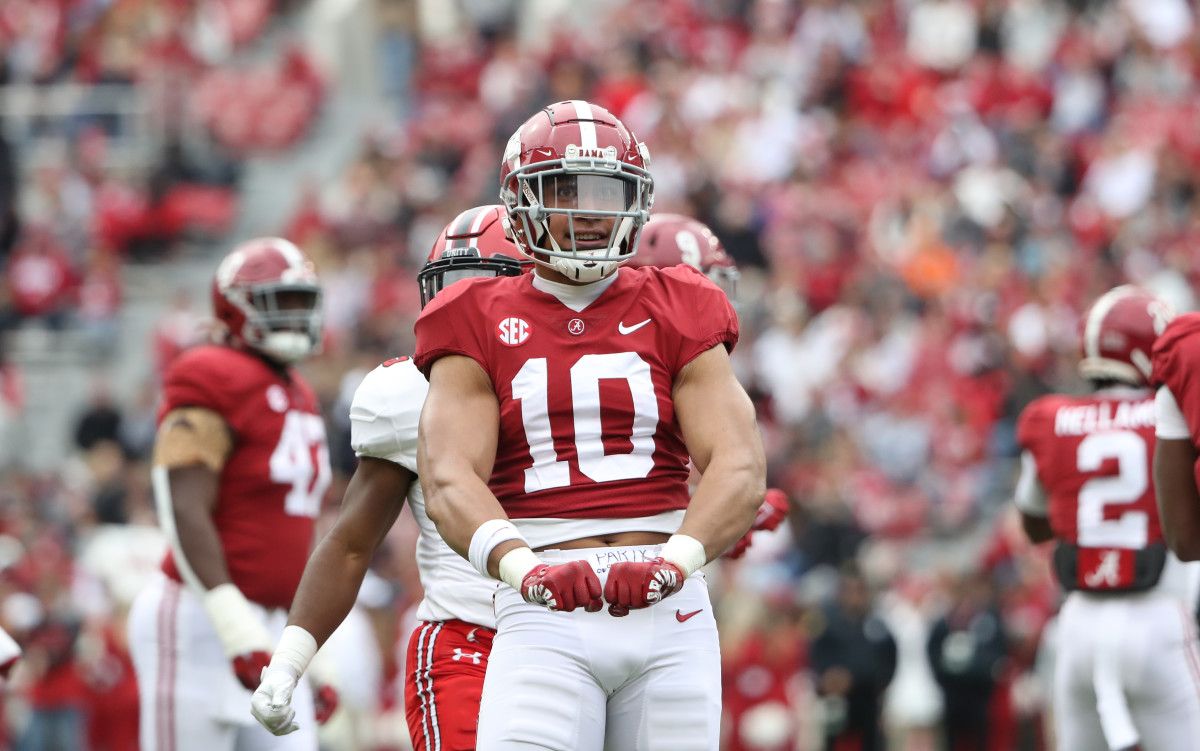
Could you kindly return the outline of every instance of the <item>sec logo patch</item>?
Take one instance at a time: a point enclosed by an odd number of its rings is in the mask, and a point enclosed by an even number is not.
[[[497,327],[497,332],[500,342],[508,346],[518,346],[527,341],[531,333],[531,329],[529,323],[518,317],[509,317],[500,321]]]

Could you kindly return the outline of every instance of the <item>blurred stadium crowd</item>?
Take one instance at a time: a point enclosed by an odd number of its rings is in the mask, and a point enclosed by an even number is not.
[[[679,0],[628,2],[374,0],[377,72],[389,103],[338,180],[306,186],[287,225],[275,228],[315,258],[326,289],[326,352],[306,367],[326,406],[338,476],[326,504],[335,513],[354,460],[348,446],[348,401],[364,372],[390,355],[410,352],[419,299],[415,276],[441,226],[467,206],[496,202],[499,157],[508,134],[540,105],[584,97],[615,112],[651,147],[657,210],[691,214],[712,226],[738,264],[742,340],[733,358],[755,401],[771,461],[769,481],[792,497],[790,523],[711,575],[723,630],[729,751],[841,748],[882,709],[889,749],[934,749],[946,725],[961,737],[953,749],[1046,749],[1046,638],[1058,596],[1044,553],[1027,545],[1009,503],[1015,472],[1014,420],[1024,404],[1051,390],[1079,390],[1077,315],[1114,284],[1137,281],[1190,310],[1200,243],[1200,131],[1195,128],[1200,51],[1192,8],[1183,0]],[[280,0],[3,0],[0,4],[0,79],[9,93],[65,84],[150,89],[163,147],[142,169],[110,169],[107,156],[121,129],[101,116],[41,117],[0,131],[0,333],[38,325],[87,331],[99,364],[112,357],[127,264],[169,264],[198,240],[220,246],[235,221],[244,159],[305,149],[331,85],[300,43],[276,32],[307,4]],[[124,642],[123,611],[160,552],[147,476],[156,395],[152,384],[126,403],[99,382],[53,475],[5,461],[0,496],[0,621],[25,644],[28,657],[6,689],[0,746],[37,751],[82,728],[92,751],[136,749],[136,695]],[[419,600],[411,523],[399,525],[359,604],[379,648],[365,657],[350,700],[358,730],[330,729],[329,748],[403,749],[395,676],[409,607]],[[183,301],[144,346],[147,374],[202,335],[206,303]],[[19,364],[0,351],[0,423],[21,413],[28,391]],[[25,146],[49,132],[68,146],[50,157]],[[209,145],[199,157],[180,144],[199,128]]]

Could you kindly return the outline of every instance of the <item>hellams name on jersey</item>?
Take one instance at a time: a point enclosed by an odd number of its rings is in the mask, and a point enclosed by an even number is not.
[[[1112,430],[1126,430],[1153,427],[1155,423],[1155,404],[1153,398],[1136,402],[1106,402],[1076,406],[1062,406],[1055,413],[1055,434],[1059,436],[1070,435],[1080,435]]]

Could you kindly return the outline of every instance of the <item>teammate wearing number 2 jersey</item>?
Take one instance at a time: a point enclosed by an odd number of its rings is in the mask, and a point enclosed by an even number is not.
[[[737,320],[724,292],[692,267],[620,269],[634,253],[653,198],[647,150],[611,113],[584,101],[567,101],[549,106],[524,123],[509,141],[503,164],[501,192],[515,239],[536,270],[522,277],[466,280],[437,296],[418,318],[416,363],[430,380],[420,424],[418,462],[430,514],[443,538],[483,576],[502,581],[494,596],[497,628],[480,703],[478,750],[533,748],[562,749],[718,749],[721,672],[715,624],[700,568],[730,547],[749,529],[765,493],[765,463],[751,403],[734,376],[727,352],[737,342]],[[689,500],[687,483],[689,454],[703,477]]]
[[[171,547],[160,574],[135,600],[129,618],[130,643],[140,694],[140,748],[144,751],[236,751],[246,750],[315,751],[318,741],[311,721],[306,732],[280,740],[252,722],[245,708],[276,638],[280,634],[310,548],[315,517],[331,477],[324,424],[314,392],[292,365],[319,344],[321,291],[311,262],[294,244],[278,238],[264,238],[237,246],[219,265],[213,287],[214,314],[225,327],[226,341],[189,350],[173,361],[165,374],[152,473],[159,518]],[[297,692],[296,710],[313,719],[314,701],[307,686]]]
[[[1069,592],[1059,616],[1054,692],[1055,731],[1061,751],[1123,750],[1139,746],[1144,751],[1183,751],[1195,748],[1200,734],[1200,657],[1195,630],[1196,568],[1181,562],[1165,546],[1150,470],[1155,447],[1155,399],[1151,389],[1151,348],[1171,315],[1164,302],[1137,287],[1121,286],[1100,297],[1084,316],[1081,373],[1095,388],[1088,396],[1045,396],[1033,402],[1020,415],[1017,438],[1024,450],[1016,500],[1033,541],[1057,540],[1052,561],[1060,583]]]

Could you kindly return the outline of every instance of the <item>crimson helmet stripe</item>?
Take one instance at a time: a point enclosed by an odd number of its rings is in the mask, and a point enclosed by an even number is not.
[[[1104,320],[1119,301],[1133,293],[1135,289],[1128,285],[1122,285],[1111,290],[1100,297],[1094,305],[1085,325],[1084,338],[1084,353],[1086,358],[1101,358],[1100,337]]]
[[[598,144],[593,112],[590,103],[582,100],[570,100],[578,116],[581,140],[580,147],[585,153],[598,148]]]

